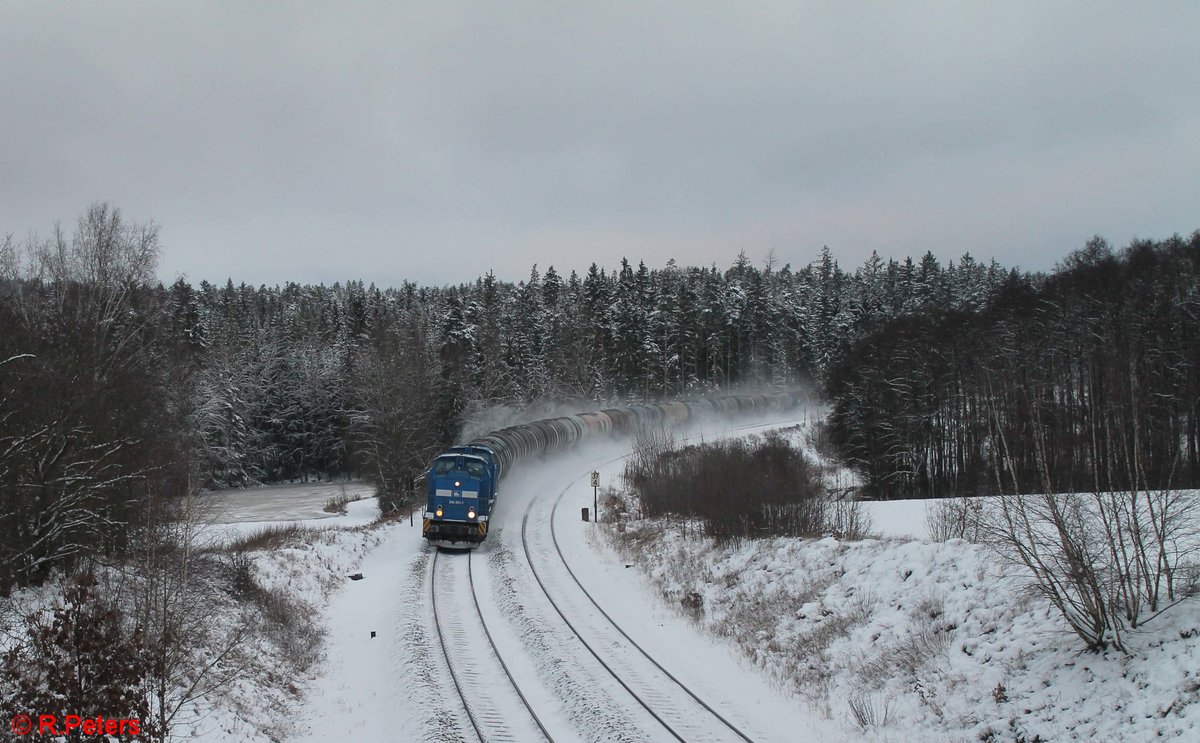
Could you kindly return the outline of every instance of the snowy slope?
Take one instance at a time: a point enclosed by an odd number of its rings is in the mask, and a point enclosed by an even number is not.
[[[986,548],[957,540],[945,544],[892,539],[845,543],[834,540],[771,540],[740,547],[720,548],[699,539],[660,540],[661,548],[639,554],[644,572],[666,606],[741,649],[745,656],[810,705],[850,728],[896,740],[1147,740],[1160,737],[1194,740],[1200,735],[1200,602],[1191,599],[1137,634],[1133,656],[1081,654],[1079,642],[1043,600],[1028,591],[1026,576],[1015,566],[1001,562]],[[874,725],[857,719],[851,704],[874,711]]]

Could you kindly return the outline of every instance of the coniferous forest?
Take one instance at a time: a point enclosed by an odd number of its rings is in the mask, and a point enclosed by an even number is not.
[[[932,255],[842,267],[827,247],[811,265],[756,264],[741,254],[728,266],[533,266],[527,278],[514,284],[488,273],[455,285],[378,287],[356,280],[330,285],[160,284],[155,277],[160,245],[156,226],[132,222],[106,203],[90,207],[71,230],[56,228],[48,238],[0,241],[0,519],[13,527],[0,548],[0,590],[35,581],[84,554],[120,554],[161,503],[201,489],[358,475],[375,482],[387,504],[396,505],[407,479],[457,436],[493,422],[497,405],[516,411],[552,403],[584,407],[703,394],[743,386],[808,387],[830,407],[825,441],[862,475],[864,495],[884,498],[1139,487],[1196,487],[1200,482],[1200,233],[1114,249],[1098,238],[1065,256],[1050,274],[1033,274],[964,255],[944,264]]]

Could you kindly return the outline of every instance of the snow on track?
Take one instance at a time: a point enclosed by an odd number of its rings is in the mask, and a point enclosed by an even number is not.
[[[434,551],[431,561],[431,598],[439,642],[455,687],[471,726],[481,743],[525,742],[544,739],[552,741],[509,673],[491,640],[489,631],[480,612],[472,578],[471,553],[447,553]],[[487,660],[494,660],[498,668],[491,667]],[[520,714],[522,708],[530,712],[527,717]]]
[[[541,717],[557,742],[572,741],[636,743],[655,739],[644,731],[653,728],[654,720],[640,710],[630,710],[613,690],[611,681],[601,676],[603,670],[581,657],[579,644],[557,617],[550,618],[531,576],[506,545],[492,542],[487,548],[493,608],[480,607],[485,614],[495,614],[495,624],[489,617],[488,626],[502,625],[508,631],[496,634],[497,644],[535,709],[551,711]]]
[[[597,467],[607,472],[609,483],[628,454],[628,446],[588,457],[566,457],[527,471],[507,486],[505,522],[511,527],[497,540],[526,559],[518,568],[533,589],[544,593],[541,603],[527,596],[524,603],[542,610],[541,623],[571,630],[578,664],[598,666],[611,696],[622,702],[632,720],[641,719],[636,740],[727,741],[759,743],[816,739],[843,740],[845,731],[801,710],[799,701],[783,696],[754,671],[748,671],[731,648],[716,644],[677,618],[669,622],[668,641],[664,645],[662,633],[650,635],[650,641],[634,642],[626,625],[663,627],[661,608],[653,597],[645,597],[637,576],[625,570],[621,587],[600,586],[594,598],[576,578],[557,545],[555,521],[569,523],[561,536],[569,541],[564,547],[578,561],[595,567],[596,557],[585,540],[589,525],[568,518],[574,508],[556,509],[568,490],[575,497],[586,492],[585,504],[591,506],[591,489],[586,487],[587,472]],[[787,423],[732,427],[696,432],[689,438],[740,436]],[[513,529],[513,490],[522,490],[525,503],[518,529]],[[653,657],[665,650],[670,662]]]
[[[531,503],[522,524],[522,541],[524,553],[538,584],[559,615],[583,645],[621,686],[660,724],[665,732],[682,743],[700,743],[743,740],[752,743],[752,739],[703,702],[689,689],[655,662],[600,610],[568,572],[563,576],[563,568],[569,569],[554,544],[551,522],[558,498],[546,503],[540,500]]]

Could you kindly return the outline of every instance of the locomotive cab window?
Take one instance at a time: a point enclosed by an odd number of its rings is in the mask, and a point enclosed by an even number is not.
[[[469,475],[473,477],[483,477],[485,474],[485,465],[481,462],[471,460],[467,460],[466,465],[466,469]]]
[[[443,458],[436,461],[433,468],[433,473],[436,475],[443,475],[455,469],[455,459],[451,458]]]

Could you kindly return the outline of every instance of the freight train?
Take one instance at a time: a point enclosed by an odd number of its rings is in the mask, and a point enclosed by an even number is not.
[[[732,415],[791,408],[797,401],[797,395],[789,391],[769,394],[744,395],[633,406],[557,417],[500,429],[463,445],[451,447],[434,459],[427,474],[427,504],[423,519],[423,535],[431,543],[441,548],[474,549],[486,538],[501,479],[518,461],[571,445],[586,437],[600,434],[631,433],[646,425],[677,425],[699,415]]]

